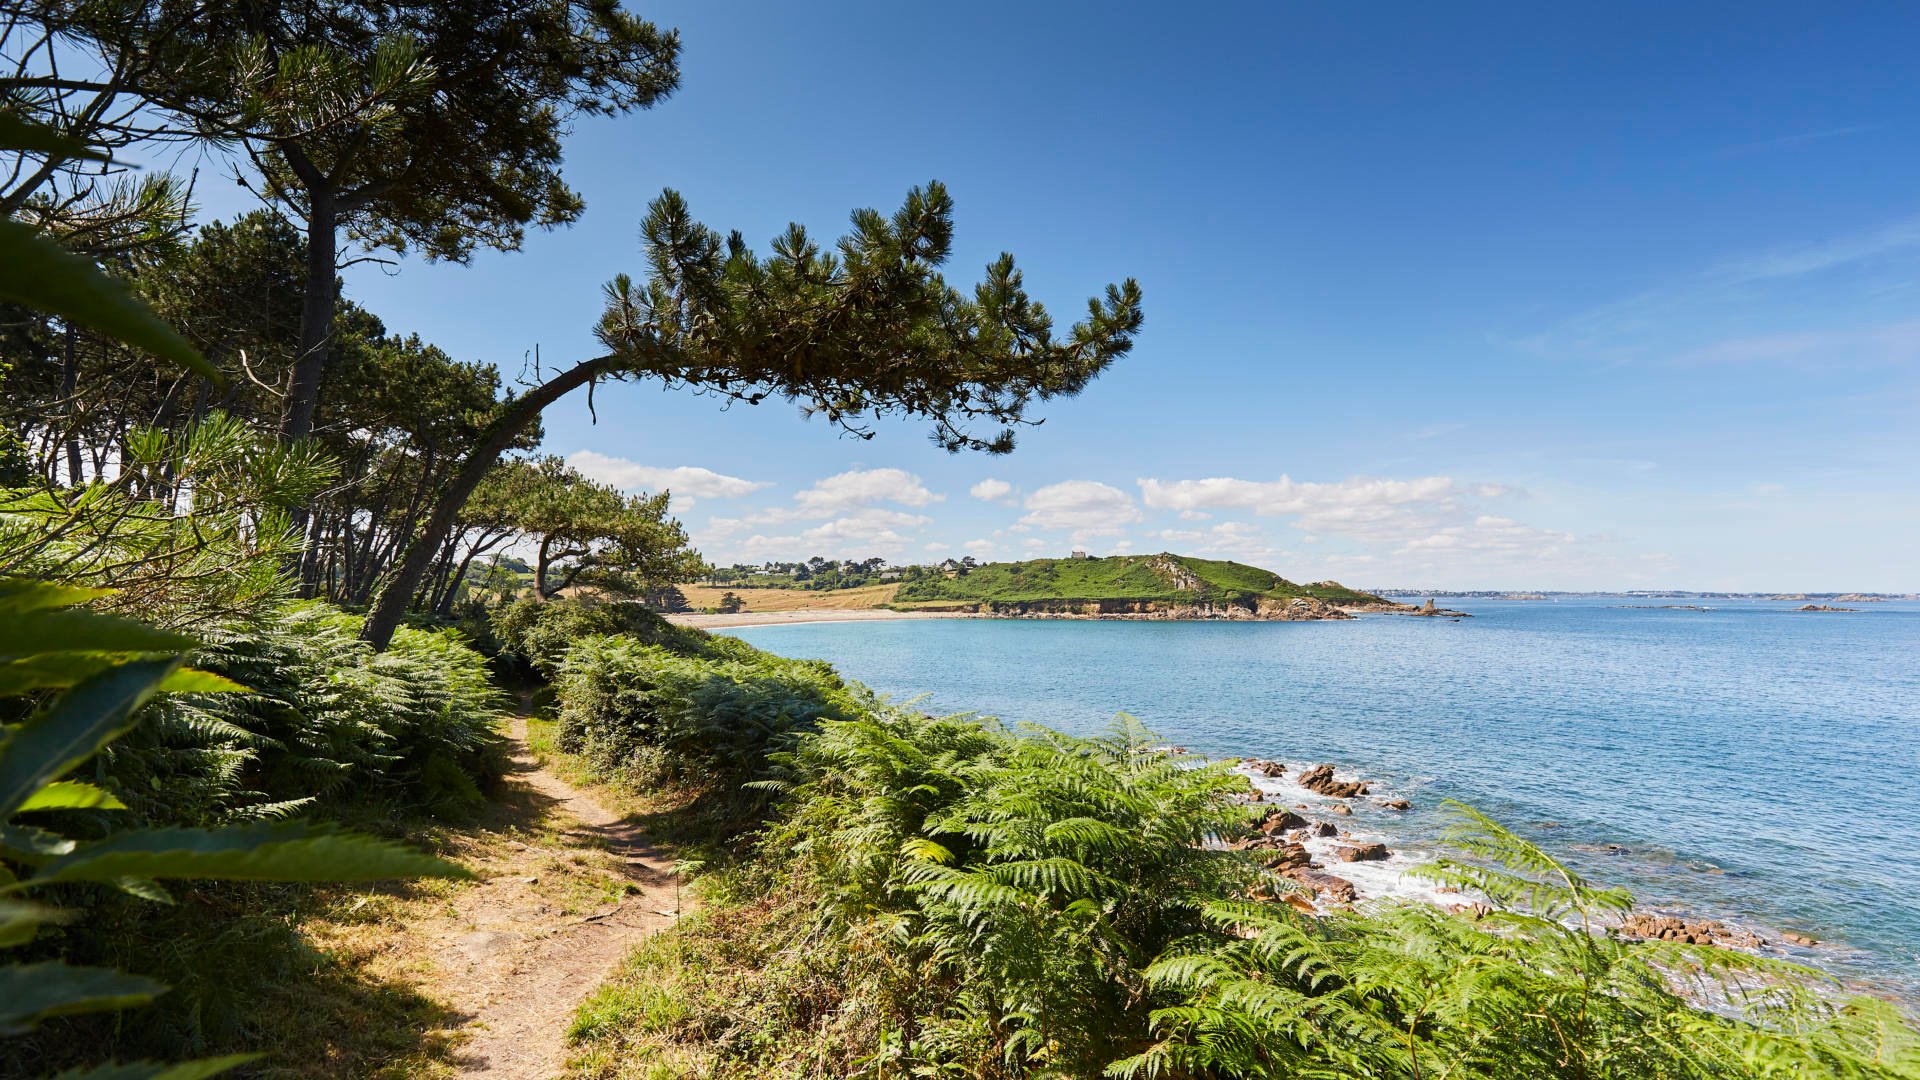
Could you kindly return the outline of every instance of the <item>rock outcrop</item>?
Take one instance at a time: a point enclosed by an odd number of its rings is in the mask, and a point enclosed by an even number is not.
[[[1296,782],[1307,789],[1332,798],[1349,798],[1368,794],[1368,784],[1363,781],[1339,781],[1334,778],[1334,767],[1329,764],[1322,764],[1303,771],[1296,778]]]
[[[1283,876],[1312,890],[1316,897],[1322,900],[1350,905],[1358,899],[1357,889],[1349,880],[1306,867],[1284,871]]]
[[[1765,945],[1766,941],[1749,932],[1728,926],[1716,920],[1692,920],[1646,913],[1633,913],[1623,920],[1618,930],[1621,936],[1632,938],[1670,941],[1688,944],[1750,949]]]
[[[1334,854],[1337,859],[1346,862],[1377,861],[1386,860],[1391,854],[1383,843],[1369,842],[1336,847]]]
[[[1042,600],[1009,602],[993,601],[953,605],[949,610],[1005,618],[1199,621],[1312,621],[1352,619],[1356,617],[1328,602],[1311,597],[1277,598],[1261,597],[1248,601],[1190,602],[1166,600]]]

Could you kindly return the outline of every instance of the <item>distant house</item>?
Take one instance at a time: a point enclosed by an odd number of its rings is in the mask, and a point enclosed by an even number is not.
[[[1076,560],[1085,560],[1090,557],[1086,551],[1076,549],[1071,552],[1069,558]]]
[[[887,581],[896,580],[900,579],[903,574],[903,570],[899,568],[889,568],[880,572],[878,576],[880,580]]]

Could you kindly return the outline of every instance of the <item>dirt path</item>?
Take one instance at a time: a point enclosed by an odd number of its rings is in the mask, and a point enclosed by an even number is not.
[[[547,829],[539,843],[510,845],[524,856],[480,867],[481,882],[450,896],[434,958],[441,993],[468,1019],[462,1029],[470,1038],[454,1053],[460,1075],[539,1080],[555,1076],[564,1062],[564,1033],[579,1002],[611,974],[631,945],[675,920],[681,902],[669,860],[638,828],[541,766],[526,744],[525,720],[516,716],[512,729],[512,796],[538,810]],[[582,870],[600,874],[599,883],[582,885]]]

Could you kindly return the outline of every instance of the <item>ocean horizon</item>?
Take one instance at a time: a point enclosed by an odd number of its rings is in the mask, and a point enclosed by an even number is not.
[[[1087,735],[1105,730],[1120,711],[1135,716],[1168,742],[1211,757],[1268,758],[1286,763],[1287,779],[1260,782],[1281,805],[1317,799],[1290,782],[1300,766],[1324,763],[1374,783],[1373,795],[1409,798],[1413,810],[1394,813],[1363,797],[1342,825],[1355,839],[1384,841],[1396,854],[1386,863],[1336,866],[1366,897],[1434,895],[1405,870],[1437,856],[1447,798],[1477,806],[1598,881],[1630,888],[1642,910],[1722,920],[1768,939],[1765,951],[1826,969],[1850,986],[1915,1005],[1920,1002],[1920,794],[1912,779],[1920,750],[1920,601],[1857,603],[1858,612],[1798,612],[1799,601],[1689,600],[1673,608],[1643,597],[1589,596],[1533,600],[1463,599],[1446,605],[1473,615],[1461,621],[1373,614],[1353,621],[1285,622],[969,619],[792,624],[723,630],[778,654],[829,660],[845,675],[930,712],[970,712]],[[1787,931],[1817,939],[1813,947],[1784,943]]]

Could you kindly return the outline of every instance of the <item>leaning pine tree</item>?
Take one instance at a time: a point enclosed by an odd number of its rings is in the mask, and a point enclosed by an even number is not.
[[[907,415],[931,421],[935,441],[949,450],[1011,451],[1016,427],[1037,422],[1026,413],[1032,403],[1075,394],[1128,350],[1141,324],[1140,289],[1131,278],[1089,302],[1087,317],[1058,339],[1045,307],[1029,298],[1011,255],[1001,254],[968,297],[938,273],[952,249],[952,200],[938,182],[914,189],[891,219],[869,208],[852,214],[853,231],[829,254],[793,224],[763,260],[736,233],[726,238],[693,220],[681,195],[669,190],[654,201],[642,228],[650,273],[643,284],[622,274],[607,287],[607,307],[596,333],[607,352],[574,365],[502,406],[437,502],[366,622],[364,636],[384,649],[467,501],[505,449],[555,401],[581,387],[607,380],[653,378],[751,403],[782,397],[862,438],[872,437],[876,418]]]

